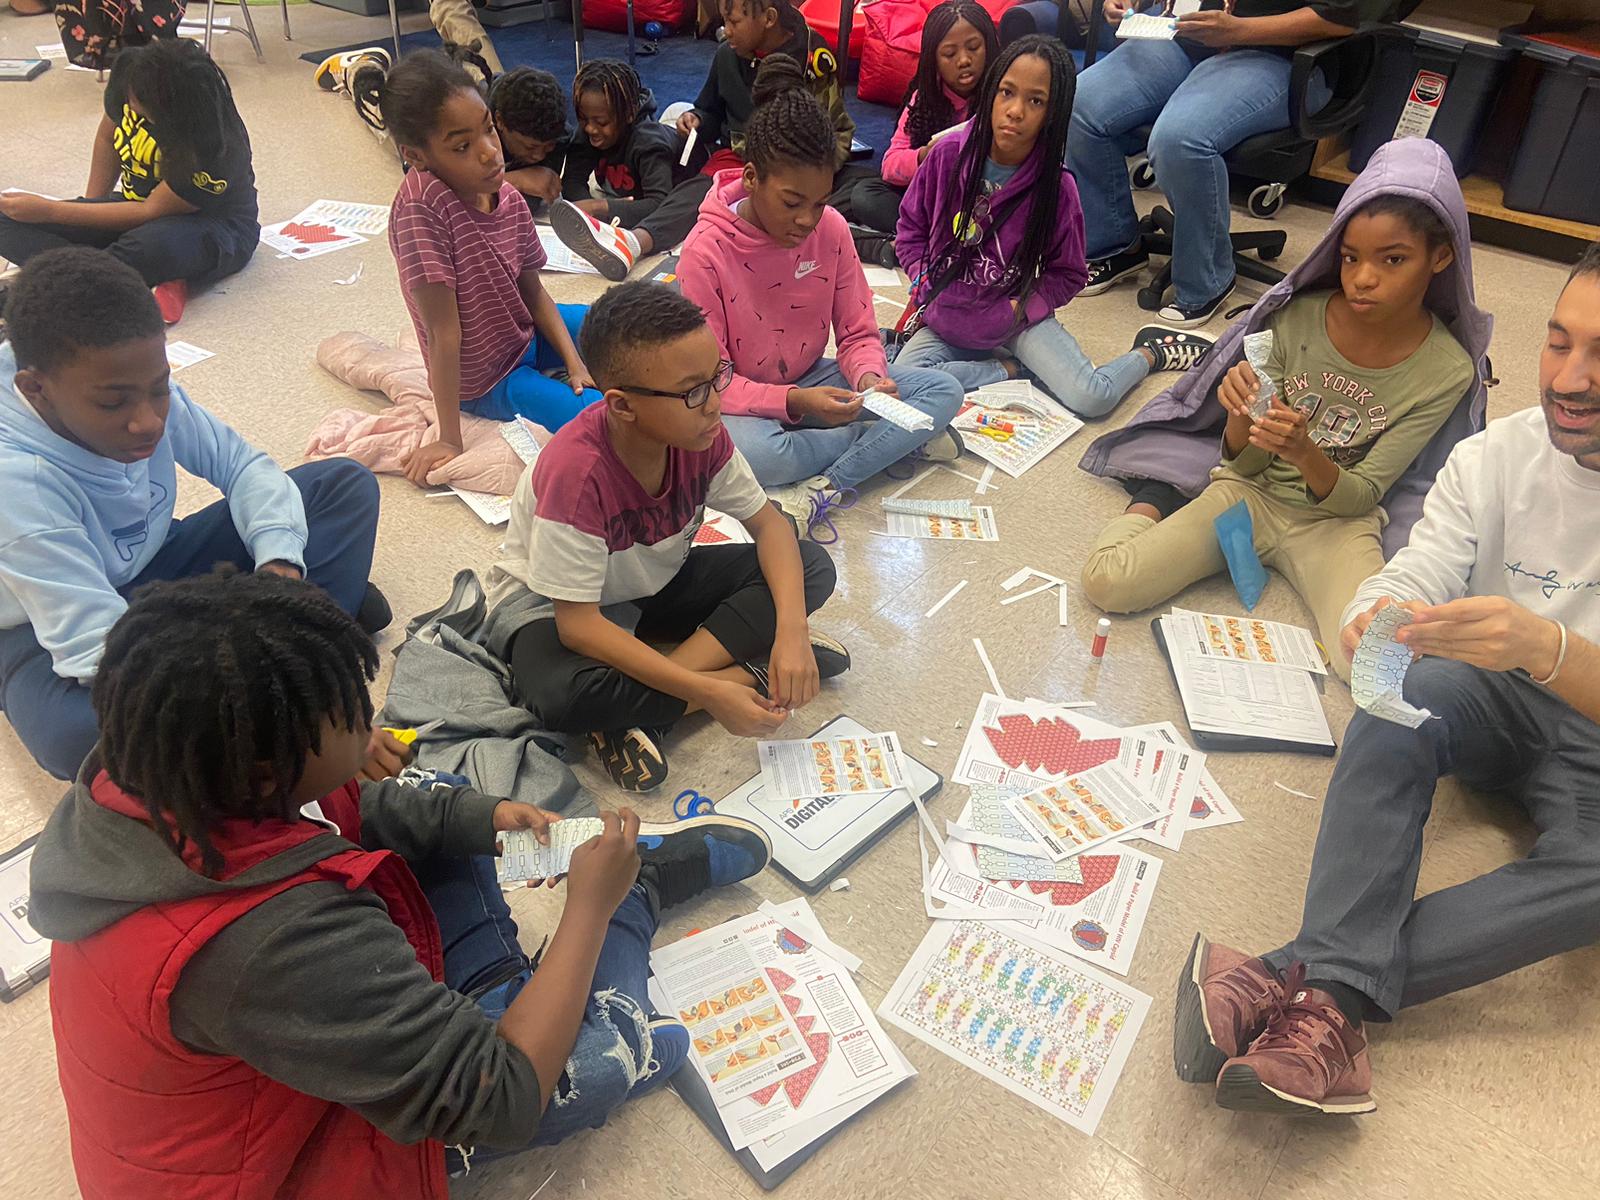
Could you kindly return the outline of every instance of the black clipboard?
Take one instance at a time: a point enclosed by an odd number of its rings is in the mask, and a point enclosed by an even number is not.
[[[709,1132],[763,1190],[770,1191],[783,1182],[833,1137],[849,1124],[872,1110],[878,1102],[902,1088],[917,1076],[909,1076],[874,1098],[871,1103],[802,1147],[768,1171],[761,1167],[749,1149],[734,1151],[722,1119],[704,1082],[691,1064],[686,1064],[671,1080],[669,1086],[699,1118]]]
[[[1190,738],[1197,749],[1208,752],[1280,752],[1333,758],[1338,748],[1336,743],[1325,746],[1301,742],[1243,735],[1199,731],[1189,727]],[[1159,617],[1151,620],[1151,629],[1157,645],[1171,672],[1175,686],[1179,686],[1177,674]]]

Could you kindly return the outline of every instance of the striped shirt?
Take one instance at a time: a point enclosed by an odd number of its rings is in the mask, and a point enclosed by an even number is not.
[[[484,396],[519,364],[534,336],[533,318],[517,287],[519,276],[542,267],[547,260],[527,205],[512,185],[503,183],[492,211],[485,213],[467,204],[432,172],[415,168],[406,175],[390,209],[389,240],[398,268],[402,289],[425,359],[428,354],[428,333],[413,291],[422,283],[444,284],[455,291],[461,329],[460,399],[465,402]]]

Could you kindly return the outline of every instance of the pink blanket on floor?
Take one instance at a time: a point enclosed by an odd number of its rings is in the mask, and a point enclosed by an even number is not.
[[[345,408],[331,412],[313,430],[305,452],[308,459],[348,456],[378,473],[400,473],[406,456],[432,437],[437,418],[422,356],[412,333],[403,334],[398,345],[392,348],[365,334],[349,331],[327,337],[317,348],[317,364],[352,387],[383,392],[393,406],[375,413]],[[429,486],[451,485],[468,490],[507,496],[513,489],[525,465],[500,435],[500,423],[464,413],[460,417],[465,452],[428,474]],[[542,448],[552,435],[535,425],[534,438]]]

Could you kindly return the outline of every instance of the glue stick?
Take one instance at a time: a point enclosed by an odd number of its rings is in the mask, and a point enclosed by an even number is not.
[[[1097,622],[1096,629],[1091,648],[1091,656],[1097,659],[1103,658],[1105,651],[1109,634],[1111,630],[1111,623],[1108,618],[1101,617]]]

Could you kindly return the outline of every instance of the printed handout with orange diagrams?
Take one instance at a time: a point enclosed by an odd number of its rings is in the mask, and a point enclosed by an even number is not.
[[[885,1036],[844,968],[813,945],[808,930],[816,919],[802,900],[785,908],[733,920],[652,951],[652,994],[663,1012],[674,1013],[688,1027],[693,1047],[691,1059],[710,1091],[735,1150],[805,1126],[836,1107],[869,1100],[913,1073]]]
[[[806,799],[826,795],[863,795],[891,791],[904,786],[907,772],[897,737],[893,732],[869,736],[758,742],[758,753],[765,796],[780,800]]]
[[[1311,631],[1302,627],[1248,617],[1201,613],[1175,608],[1167,617],[1165,627],[1169,633],[1176,631],[1182,650],[1203,656],[1269,664],[1326,674],[1327,668]]]

